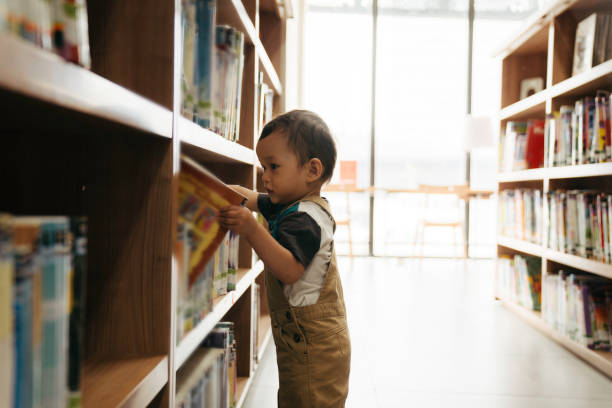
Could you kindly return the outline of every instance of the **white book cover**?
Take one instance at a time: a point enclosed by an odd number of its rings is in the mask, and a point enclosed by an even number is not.
[[[594,46],[596,25],[597,19],[597,14],[593,13],[582,21],[577,26],[574,46],[574,50],[572,76],[579,74],[586,71],[592,67]]]

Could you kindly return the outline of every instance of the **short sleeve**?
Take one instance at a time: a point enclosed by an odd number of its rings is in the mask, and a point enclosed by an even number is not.
[[[259,194],[257,200],[258,210],[264,217],[268,222],[273,221],[276,217],[281,209],[280,205],[272,203],[270,197],[266,194]]]
[[[277,239],[280,244],[291,252],[298,261],[306,268],[310,263],[320,248],[321,242],[321,228],[315,220],[311,216],[304,212],[294,212],[283,217],[280,221],[277,228]]]

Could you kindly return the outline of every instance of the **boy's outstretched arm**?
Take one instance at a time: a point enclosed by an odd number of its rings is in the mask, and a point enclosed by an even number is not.
[[[257,202],[258,194],[257,192],[251,190],[241,186],[237,185],[230,185],[230,187],[247,198],[245,205],[245,207],[252,211],[259,211]]]
[[[247,208],[236,206],[230,206],[222,209],[219,218],[220,224],[246,238],[249,243],[263,261],[269,271],[282,282],[289,285],[298,281],[304,273],[304,266],[296,260],[292,253],[276,241],[264,227],[257,222]]]

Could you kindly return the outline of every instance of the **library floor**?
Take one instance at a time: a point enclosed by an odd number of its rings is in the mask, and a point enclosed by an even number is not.
[[[345,292],[352,343],[352,364],[348,408],[429,407],[512,408],[612,408],[612,381],[539,332],[495,301],[493,297],[493,275],[494,261],[428,260],[385,258],[339,258]],[[244,405],[245,408],[276,408],[276,392],[278,384],[274,347],[269,345]]]

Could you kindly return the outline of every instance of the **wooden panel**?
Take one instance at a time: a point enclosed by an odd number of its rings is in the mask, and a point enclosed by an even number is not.
[[[283,49],[281,45],[285,41],[283,29],[283,22],[275,14],[268,12],[260,12],[260,27],[259,32],[262,43],[277,73],[282,73],[282,53]]]
[[[520,100],[520,82],[524,79],[534,77],[541,77],[546,84],[547,58],[546,51],[540,53],[524,55],[513,55],[504,59],[502,65],[502,109]]]
[[[577,22],[571,13],[565,13],[554,20],[554,42],[552,80],[552,85],[571,77],[572,69],[575,33]]]
[[[2,208],[18,214],[47,214],[88,215],[89,221],[88,274],[86,328],[86,355],[135,356],[150,354],[167,354],[169,344],[169,317],[171,226],[171,143],[166,139],[130,136],[119,133],[102,137],[92,137],[86,134],[61,134],[37,132],[4,137],[3,149],[0,154],[0,182],[3,186]]]
[[[253,46],[245,46],[245,63],[243,75],[243,82],[241,102],[239,138],[238,143],[250,149],[254,149],[256,145],[256,139],[258,138],[256,125],[257,121],[257,91],[256,87],[258,66],[257,57]]]
[[[168,379],[168,359],[164,356],[153,356],[122,360],[100,361],[85,362],[83,381],[83,404],[84,408],[125,406],[142,407],[148,405],[165,385]]]
[[[245,377],[251,376],[252,365],[251,326],[251,304],[251,290],[247,290],[241,295],[232,308],[222,319],[224,321],[230,321],[234,322],[237,356],[238,361],[237,366],[238,376]]]
[[[595,67],[590,70],[570,78],[557,84],[550,89],[550,94],[553,98],[553,106],[559,106],[562,104],[572,104],[577,99],[586,96],[594,96],[598,89],[608,89],[612,88],[612,59]]]
[[[89,29],[93,71],[158,103],[169,109],[173,108],[174,8],[174,1],[158,0],[125,1],[121,0],[89,0],[87,4],[89,15]]]

